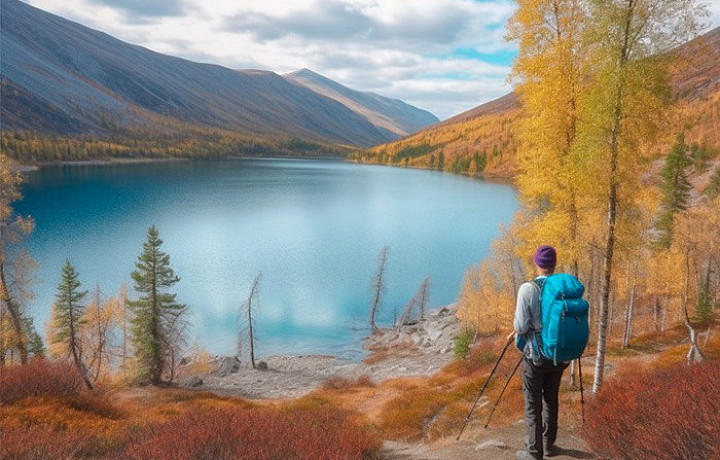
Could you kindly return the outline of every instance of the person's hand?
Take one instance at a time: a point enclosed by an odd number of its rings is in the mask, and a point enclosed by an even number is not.
[[[506,345],[512,342],[514,340],[515,336],[515,332],[513,330],[507,337]]]

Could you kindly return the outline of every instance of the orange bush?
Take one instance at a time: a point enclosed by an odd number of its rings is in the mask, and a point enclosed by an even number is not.
[[[291,460],[351,460],[376,458],[375,454],[380,442],[366,430],[360,428],[351,420],[349,414],[336,410],[321,408],[321,409],[285,411],[266,409],[223,409],[210,412],[192,412],[184,414],[167,423],[149,429],[131,439],[120,458],[143,460],[216,460],[245,458],[256,460],[286,459]]]
[[[34,359],[24,365],[11,367],[0,367],[0,403],[9,404],[24,398],[36,396],[66,396],[77,395],[83,387],[83,381],[76,369],[71,363],[62,361],[52,362],[41,359]]]
[[[47,427],[33,427],[11,428],[0,426],[0,459],[7,460],[46,459],[65,460],[75,458],[81,444],[81,438],[79,434],[57,431]]]
[[[720,458],[720,365],[720,361],[711,361],[693,366],[679,365],[646,375],[627,376],[608,382],[599,394],[590,401],[586,410],[585,438],[593,450],[614,458],[638,460],[680,460]]]
[[[360,375],[356,379],[341,377],[332,377],[326,380],[323,384],[323,389],[328,390],[334,390],[347,389],[361,387],[371,387],[375,386],[369,376],[365,375]]]

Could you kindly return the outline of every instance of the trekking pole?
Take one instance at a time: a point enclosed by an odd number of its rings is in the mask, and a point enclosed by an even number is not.
[[[496,371],[505,353],[512,342],[507,342],[494,366],[492,370],[479,392],[474,402],[474,403],[464,421],[463,425],[459,434],[455,440],[459,440],[465,429],[468,423],[471,418],[473,412],[489,382],[491,378]]]
[[[581,358],[583,357],[579,357],[578,360],[578,367],[580,383],[581,403],[581,413],[582,423],[584,427],[585,416],[584,418],[584,399],[583,382],[582,371]]]
[[[502,389],[500,394],[497,399],[484,427],[486,430],[489,425],[491,419],[504,393],[512,378],[516,372],[522,362],[524,358],[524,355],[522,355],[509,377]]]

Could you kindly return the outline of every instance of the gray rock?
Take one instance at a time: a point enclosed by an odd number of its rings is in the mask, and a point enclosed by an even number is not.
[[[429,340],[432,342],[437,342],[440,338],[442,335],[442,330],[435,330],[429,333]]]
[[[196,376],[183,380],[180,383],[181,386],[194,388],[202,386],[204,382],[200,377]]]
[[[268,370],[268,366],[267,362],[263,361],[260,361],[257,365],[257,369],[263,371]]]
[[[488,440],[478,444],[475,448],[475,450],[481,450],[502,449],[507,449],[508,447],[504,442],[497,440]]]
[[[237,373],[240,368],[240,362],[238,358],[234,356],[229,356],[225,357],[221,357],[215,361],[215,369],[211,373],[211,375],[219,377],[225,377],[231,374]]]

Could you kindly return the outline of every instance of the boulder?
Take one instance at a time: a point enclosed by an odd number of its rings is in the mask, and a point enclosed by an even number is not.
[[[196,388],[201,386],[205,383],[204,382],[201,378],[197,376],[193,376],[186,379],[180,382],[180,385],[185,387]]]
[[[237,373],[240,369],[240,363],[239,359],[235,356],[227,356],[218,358],[215,362],[215,368],[210,374],[214,376],[221,377],[225,377],[231,374]]]

